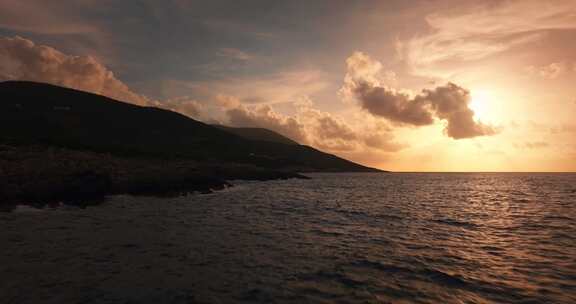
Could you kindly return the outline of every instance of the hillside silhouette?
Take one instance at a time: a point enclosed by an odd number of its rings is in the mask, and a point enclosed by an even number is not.
[[[263,129],[234,129],[226,127],[208,125],[172,111],[151,107],[143,107],[114,100],[103,96],[48,84],[20,81],[0,82],[0,95],[2,99],[0,106],[0,141],[16,144],[38,144],[107,153],[129,157],[135,156],[152,157],[167,159],[186,159],[207,162],[229,162],[251,164],[258,167],[305,172],[315,171],[326,172],[371,172],[380,170],[366,167],[304,145],[299,145],[293,141],[271,131]]]
[[[237,135],[246,139],[253,140],[278,143],[290,145],[299,145],[299,143],[287,137],[275,132],[268,129],[263,128],[249,127],[232,127],[221,125],[212,125],[215,127],[224,131]]]

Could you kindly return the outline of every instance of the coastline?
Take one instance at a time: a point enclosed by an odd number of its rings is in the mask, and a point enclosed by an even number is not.
[[[228,180],[266,180],[296,178],[306,179],[309,177],[293,172],[264,169],[252,165],[232,163],[201,163],[196,161],[179,159],[129,158],[103,153],[67,149],[57,147],[40,145],[28,146],[0,145],[0,210],[12,210],[17,205],[29,205],[38,207],[61,203],[69,205],[84,206],[98,204],[104,200],[106,196],[122,194],[171,197],[195,193],[208,193],[233,186]]]

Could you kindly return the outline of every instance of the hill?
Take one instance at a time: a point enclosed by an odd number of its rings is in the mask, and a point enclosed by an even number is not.
[[[150,157],[166,159],[194,160],[206,163],[221,162],[248,164],[263,168],[304,172],[376,172],[380,170],[363,166],[304,145],[300,145],[271,131],[235,130],[208,125],[172,111],[151,107],[143,107],[118,101],[99,95],[47,84],[22,81],[0,82],[0,142],[14,144],[38,144],[117,155],[124,157]]]
[[[246,127],[242,128],[238,127],[232,127],[220,125],[212,125],[215,127],[224,131],[237,135],[246,139],[253,140],[278,143],[290,145],[299,145],[299,143],[291,139],[273,131],[263,128],[250,128]]]

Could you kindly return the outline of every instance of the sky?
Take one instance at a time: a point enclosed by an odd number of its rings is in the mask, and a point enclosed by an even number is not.
[[[255,0],[238,1],[150,0],[0,0],[0,81],[17,79],[46,82],[92,92],[135,104],[166,108],[205,122],[241,127],[264,127],[321,150],[370,166],[396,171],[576,171],[576,0],[425,0],[314,0],[273,1]]]

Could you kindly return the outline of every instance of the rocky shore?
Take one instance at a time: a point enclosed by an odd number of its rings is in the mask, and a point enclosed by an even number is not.
[[[177,196],[196,192],[207,193],[233,186],[229,181],[238,179],[249,180],[263,180],[297,178],[306,178],[305,176],[292,172],[268,170],[251,165],[228,163],[195,162],[190,160],[138,158],[126,158],[103,153],[75,150],[39,145],[30,146],[0,145],[0,209],[9,210],[18,204],[38,206],[63,203],[82,206],[99,203],[106,195],[123,194],[161,196]]]

